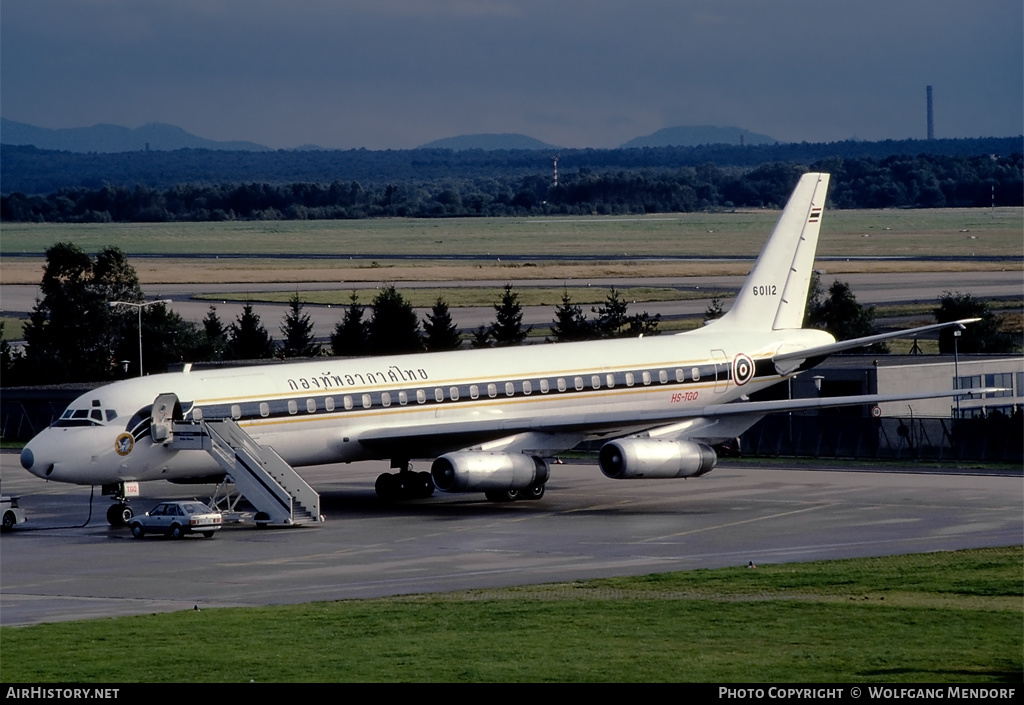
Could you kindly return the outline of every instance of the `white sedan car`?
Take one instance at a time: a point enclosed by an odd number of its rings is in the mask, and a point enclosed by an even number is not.
[[[159,533],[175,538],[180,538],[189,533],[200,533],[207,538],[211,538],[216,530],[220,530],[222,523],[222,515],[198,501],[192,500],[163,502],[144,515],[136,515],[130,520],[129,525],[132,535],[136,538],[141,538],[148,533]]]

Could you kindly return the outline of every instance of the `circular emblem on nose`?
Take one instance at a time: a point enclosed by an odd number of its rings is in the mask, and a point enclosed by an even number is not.
[[[118,436],[115,442],[115,449],[119,456],[126,456],[132,451],[134,444],[134,437],[129,433],[125,432]]]
[[[745,384],[753,378],[755,370],[754,364],[750,357],[740,352],[735,358],[733,362],[733,378],[736,385],[740,386]]]
[[[34,454],[27,446],[21,451],[20,458],[20,462],[24,469],[29,470],[31,469],[34,463]]]

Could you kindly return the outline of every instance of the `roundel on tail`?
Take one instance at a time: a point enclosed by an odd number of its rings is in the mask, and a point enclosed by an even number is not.
[[[733,377],[734,383],[738,386],[744,385],[754,378],[755,366],[751,358],[747,355],[743,353],[738,353],[733,360]]]

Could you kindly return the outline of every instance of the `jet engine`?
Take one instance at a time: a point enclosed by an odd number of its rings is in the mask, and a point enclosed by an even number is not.
[[[458,451],[438,457],[431,466],[431,474],[436,488],[448,492],[469,492],[476,491],[493,492],[524,489],[535,486],[543,487],[549,476],[548,464],[541,458],[526,455],[467,451]]]
[[[599,452],[599,463],[602,471],[608,478],[619,479],[696,477],[710,472],[717,464],[717,456],[714,450],[707,445],[691,441],[662,440],[647,438],[627,438],[609,442],[602,446]]]

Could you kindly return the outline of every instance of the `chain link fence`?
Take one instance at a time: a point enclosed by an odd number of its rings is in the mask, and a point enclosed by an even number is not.
[[[1016,463],[1024,463],[1024,420],[1020,411],[1010,415],[995,411],[982,418],[869,418],[834,416],[770,416],[763,419],[741,436],[741,448],[744,455],[828,458],[952,461],[978,461]]]

